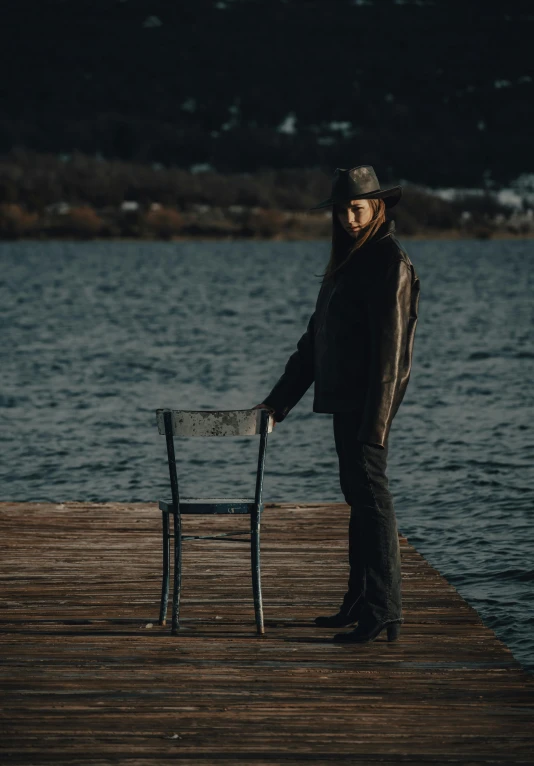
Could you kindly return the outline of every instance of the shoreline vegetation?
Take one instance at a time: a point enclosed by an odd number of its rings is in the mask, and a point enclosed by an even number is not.
[[[253,174],[204,172],[104,159],[76,152],[71,155],[42,154],[21,148],[0,157],[0,240],[171,240],[313,240],[330,238],[331,210],[308,211],[311,207],[329,195],[330,175],[321,170],[264,170]],[[534,209],[525,197],[520,207],[502,202],[495,191],[457,190],[449,200],[424,187],[404,182],[402,202],[387,215],[395,220],[398,236],[406,239],[525,238],[534,237]]]

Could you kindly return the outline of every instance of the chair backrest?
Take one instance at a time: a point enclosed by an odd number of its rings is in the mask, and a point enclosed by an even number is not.
[[[204,410],[196,411],[161,409],[156,410],[158,430],[161,435],[166,435],[164,413],[171,413],[172,435],[180,437],[190,437],[239,436],[251,436],[260,435],[262,415],[266,409],[233,410]],[[272,432],[274,421],[273,417],[269,413],[267,433]]]

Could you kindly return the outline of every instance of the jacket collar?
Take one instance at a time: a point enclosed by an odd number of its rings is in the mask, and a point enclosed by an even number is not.
[[[377,242],[383,239],[388,236],[395,234],[396,229],[394,220],[386,220],[378,229],[373,238],[369,240],[369,244]]]
[[[377,230],[372,238],[366,241],[360,250],[356,251],[356,257],[353,255],[337,273],[334,277],[334,281],[340,273],[345,273],[346,269],[351,269],[356,264],[362,263],[359,254],[362,253],[367,253],[367,248],[371,248],[370,253],[376,243],[384,240],[388,237],[394,235],[396,229],[394,220],[386,220]]]

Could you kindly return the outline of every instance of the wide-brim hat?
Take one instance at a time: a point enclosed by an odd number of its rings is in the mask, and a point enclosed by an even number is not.
[[[337,203],[343,203],[353,199],[361,199],[382,198],[387,208],[391,208],[399,202],[402,194],[402,186],[396,186],[386,189],[381,189],[376,173],[371,165],[361,165],[350,169],[336,168],[333,176],[331,196],[309,210],[315,210],[331,206]]]

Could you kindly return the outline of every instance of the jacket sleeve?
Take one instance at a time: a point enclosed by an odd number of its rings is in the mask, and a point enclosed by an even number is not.
[[[274,409],[274,415],[277,422],[281,422],[302,397],[314,380],[314,344],[315,310],[309,320],[306,330],[297,343],[297,348],[290,356],[285,366],[284,372],[263,402]]]
[[[411,303],[411,268],[405,261],[398,259],[389,265],[376,288],[370,292],[367,302],[367,308],[370,332],[370,360],[367,391],[362,421],[356,437],[360,441],[383,449],[397,408],[397,394],[402,375]]]

